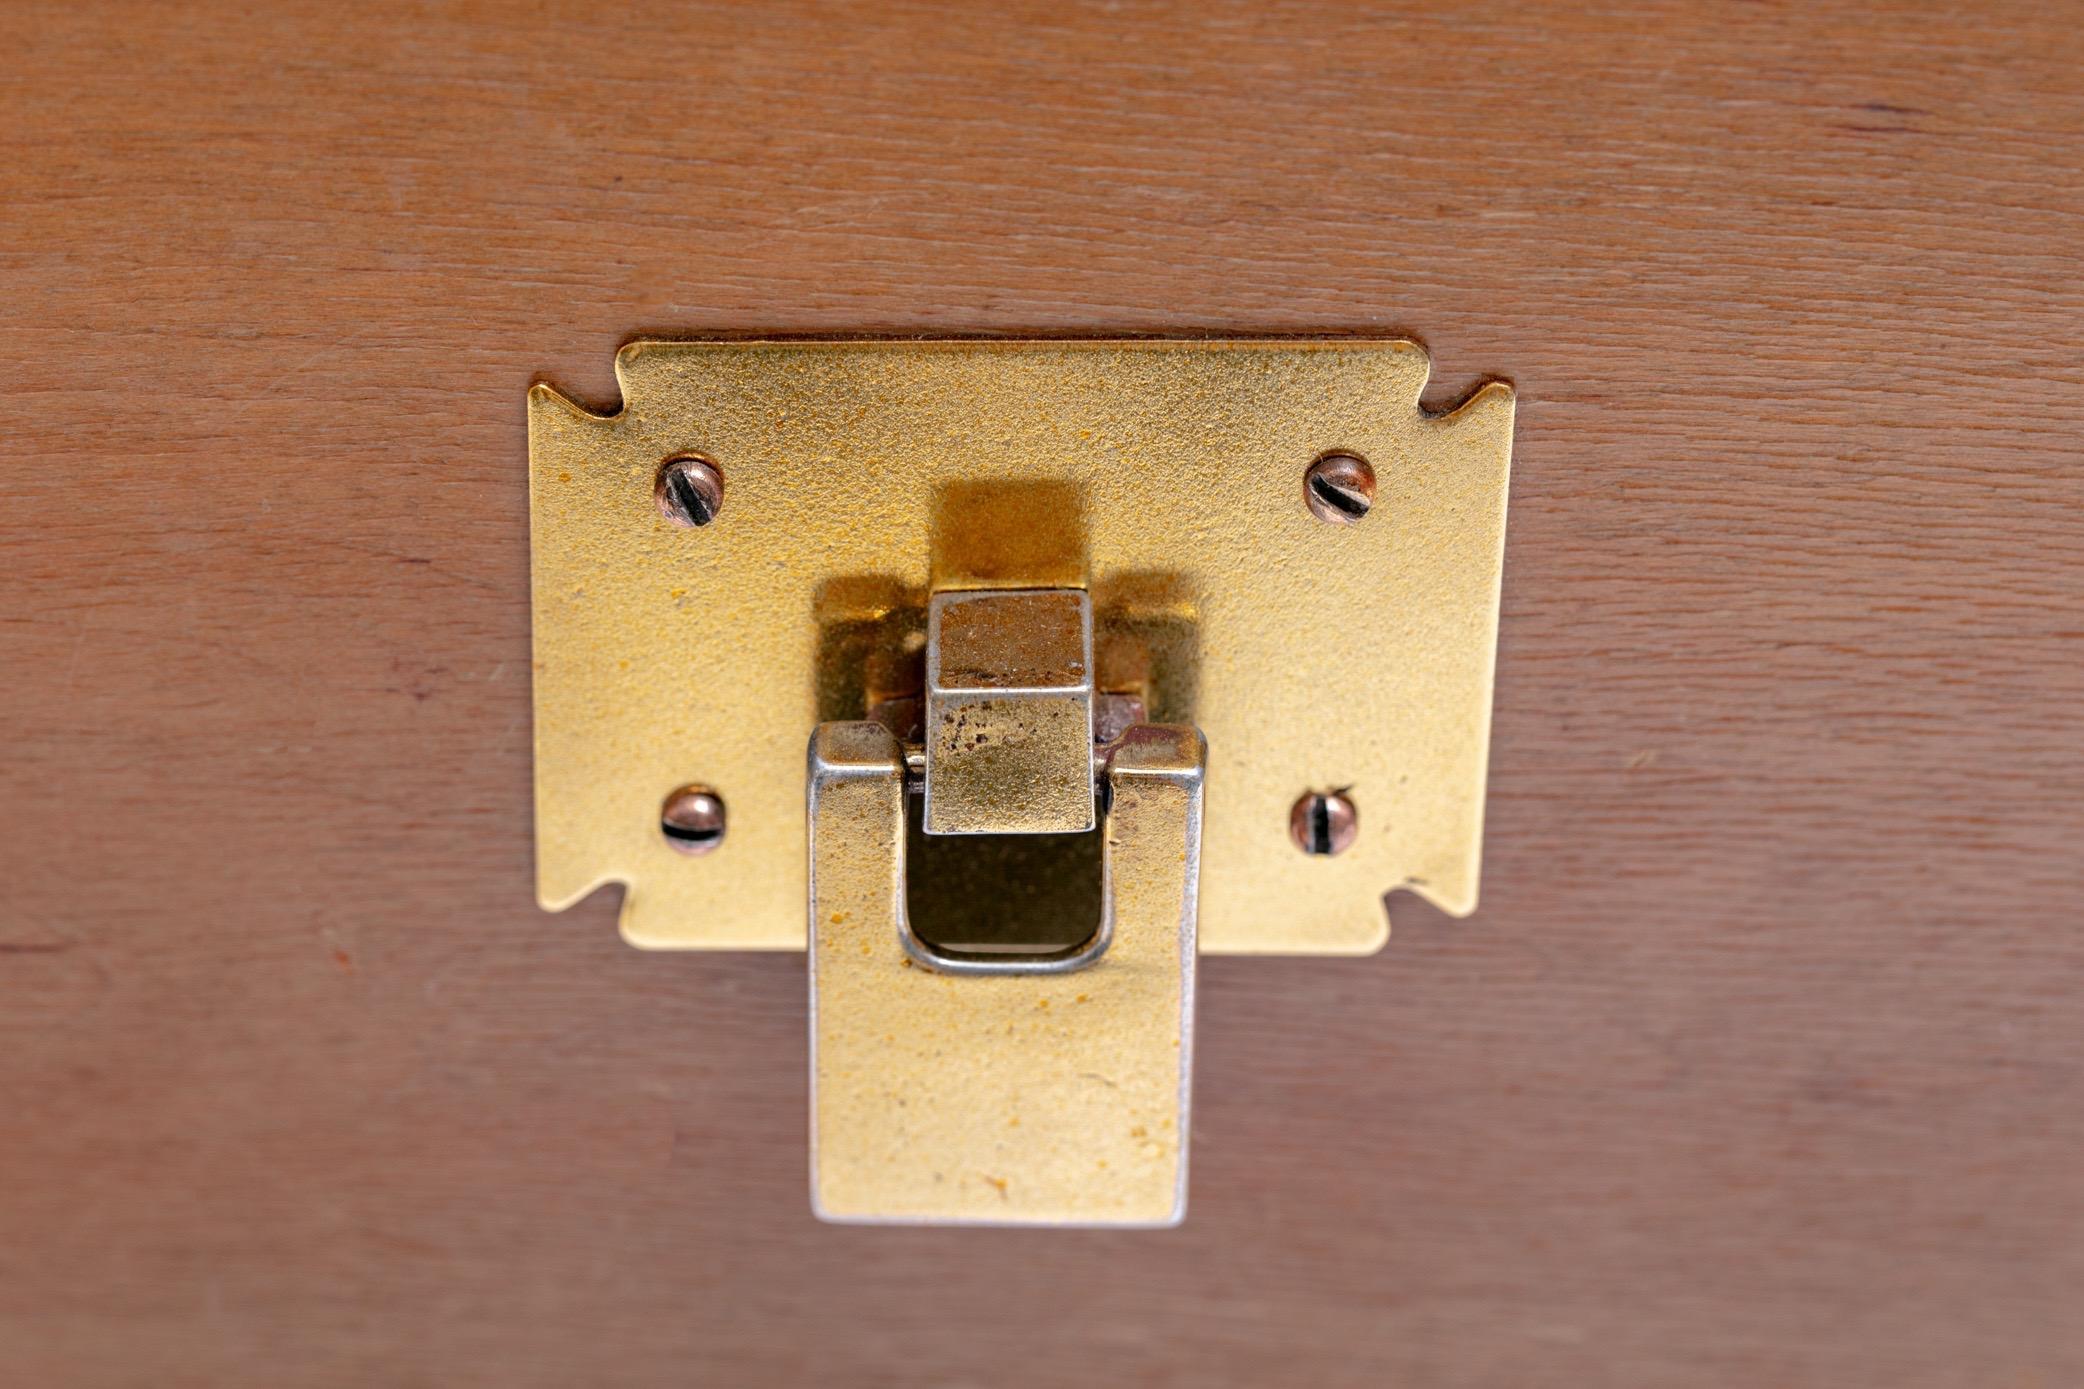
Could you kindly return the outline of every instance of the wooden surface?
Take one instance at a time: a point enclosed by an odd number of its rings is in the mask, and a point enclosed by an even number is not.
[[[1265,2],[1230,6],[578,6],[506,19],[498,7],[12,6],[0,63],[0,393],[0,814],[0,1381],[27,1386],[1057,1384],[2066,1386],[2084,1373],[2084,546],[2084,54],[2078,5],[1351,8]],[[1484,908],[1462,924],[1407,906],[1388,950],[1366,961],[1209,960],[1204,967],[1191,1214],[1179,1232],[1051,1234],[824,1228],[807,1211],[801,957],[643,954],[618,943],[606,894],[559,918],[532,906],[523,399],[537,373],[606,405],[615,345],[642,332],[1175,332],[1402,331],[1433,349],[1439,403],[1496,373],[1520,389]]]

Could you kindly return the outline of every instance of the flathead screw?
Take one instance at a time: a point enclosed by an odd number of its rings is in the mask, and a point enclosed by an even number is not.
[[[725,806],[721,798],[706,786],[690,785],[677,789],[666,798],[661,810],[661,832],[673,848],[686,855],[699,856],[713,851],[722,842],[726,827]]]
[[[1330,454],[1316,460],[1305,474],[1305,499],[1310,510],[1319,520],[1333,524],[1352,525],[1364,518],[1374,505],[1376,482],[1373,470],[1365,460],[1350,454]]]
[[[699,457],[684,455],[670,458],[661,466],[655,483],[655,501],[661,516],[681,527],[700,527],[709,524],[720,510],[723,498],[723,480],[713,464]]]
[[[1317,856],[1335,855],[1350,847],[1357,836],[1357,810],[1349,797],[1341,790],[1326,792],[1308,792],[1298,798],[1291,809],[1290,832],[1295,842],[1305,853]]]

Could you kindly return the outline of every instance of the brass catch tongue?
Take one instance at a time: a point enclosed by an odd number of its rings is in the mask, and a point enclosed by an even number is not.
[[[1090,598],[1082,589],[936,593],[929,604],[924,725],[925,782],[923,828],[928,834],[1033,834],[1089,831],[1095,826],[1093,657]]]
[[[1030,954],[958,951],[922,940],[906,915],[906,750],[882,723],[825,723],[813,737],[809,762],[810,896],[814,1206],[825,1219],[1167,1226],[1183,1216],[1205,743],[1195,728],[1135,725],[1104,750],[1105,814],[1097,817],[1091,608],[1083,589],[935,593],[929,606],[922,827],[933,834],[1048,834],[1102,829],[1102,913],[1081,943]]]

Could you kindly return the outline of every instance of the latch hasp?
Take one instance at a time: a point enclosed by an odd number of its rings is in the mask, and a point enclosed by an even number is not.
[[[1409,341],[1085,342],[637,342],[617,354],[624,407],[598,416],[539,384],[529,399],[535,653],[538,896],[557,910],[609,881],[627,884],[622,931],[643,947],[800,949],[805,945],[802,746],[816,724],[866,715],[821,685],[821,664],[847,634],[923,608],[949,555],[976,574],[960,586],[995,587],[994,566],[1034,532],[1074,534],[1080,551],[1055,581],[1087,585],[1099,644],[1130,628],[1162,644],[1167,659],[1151,720],[1199,726],[1210,745],[1201,899],[1201,946],[1210,952],[1362,953],[1386,939],[1385,892],[1407,886],[1456,915],[1475,906],[1512,421],[1511,388],[1489,383],[1445,415],[1421,409],[1427,357]],[[1303,471],[1332,451],[1365,458],[1380,482],[1371,513],[1357,525],[1326,524],[1305,502]],[[1299,853],[1287,827],[1298,793],[1347,787],[1361,817],[1353,847],[1333,857]],[[685,857],[658,832],[661,799],[690,782],[712,788],[729,810],[729,832],[705,857]],[[722,506],[706,526],[678,529],[659,514],[652,487],[664,459],[703,458],[722,480]],[[958,535],[947,516],[1011,518]]]

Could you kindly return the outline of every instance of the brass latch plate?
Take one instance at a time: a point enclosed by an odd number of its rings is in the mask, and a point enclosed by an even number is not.
[[[1443,416],[1419,408],[1428,359],[1410,342],[637,342],[617,355],[624,408],[597,416],[541,384],[530,393],[539,897],[555,910],[614,880],[627,884],[622,931],[642,947],[803,949],[806,939],[804,739],[820,723],[862,718],[893,629],[951,589],[1089,588],[1097,649],[1126,634],[1154,656],[1149,722],[1199,726],[1208,745],[1200,881],[1199,946],[1209,952],[1362,953],[1386,939],[1385,892],[1407,886],[1456,915],[1475,905],[1512,414],[1511,389],[1492,383]],[[1312,460],[1336,453],[1367,460],[1377,491],[1361,525],[1329,525],[1301,482]],[[689,782],[712,788],[729,807],[729,832],[703,857],[681,855],[660,833],[660,803]],[[664,460],[704,459],[722,479],[722,507],[699,529],[670,525],[653,497]],[[1350,849],[1335,855],[1304,854],[1289,831],[1299,792],[1344,788],[1360,819]]]

